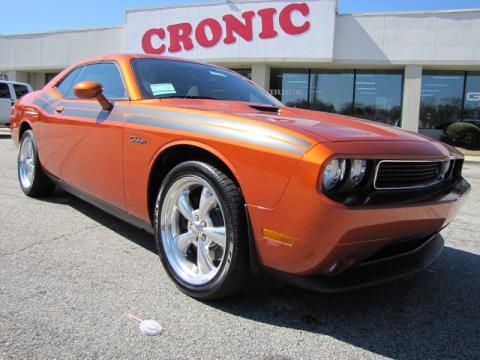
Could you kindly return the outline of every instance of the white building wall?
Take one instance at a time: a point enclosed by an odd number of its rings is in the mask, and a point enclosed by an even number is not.
[[[39,70],[62,69],[77,61],[90,56],[120,52],[122,48],[122,27],[97,29],[65,31],[46,33],[5,36],[0,36],[0,71],[17,70],[25,70],[32,71]]]
[[[465,65],[480,66],[480,10],[462,10],[456,11],[421,13],[387,14],[337,15],[334,48],[334,61],[342,63],[369,64],[400,64],[429,65],[433,66],[442,65]]]

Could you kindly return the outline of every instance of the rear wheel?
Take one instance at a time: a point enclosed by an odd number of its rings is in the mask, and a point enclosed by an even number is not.
[[[168,274],[180,289],[190,296],[201,299],[214,299],[227,296],[239,290],[250,276],[246,223],[242,197],[238,187],[227,175],[209,164],[193,161],[189,161],[176,166],[165,178],[158,195],[155,214],[155,221],[157,248],[162,262]]]
[[[39,160],[37,148],[34,136],[32,130],[27,130],[22,136],[19,149],[18,158],[18,176],[21,189],[27,196],[34,197],[50,194],[54,187],[54,185],[48,177],[44,173],[41,167]]]

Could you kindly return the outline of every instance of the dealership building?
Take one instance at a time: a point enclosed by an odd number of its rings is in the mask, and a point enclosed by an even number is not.
[[[127,11],[125,24],[116,27],[70,30],[41,33],[0,36],[0,77],[29,83],[38,90],[56,74],[71,63],[90,56],[122,52],[145,53],[185,58],[218,64],[237,71],[268,90],[286,105],[343,114],[400,126],[439,138],[448,124],[459,121],[480,123],[480,9],[423,12],[338,14],[336,0],[282,1],[223,1],[132,10]]]

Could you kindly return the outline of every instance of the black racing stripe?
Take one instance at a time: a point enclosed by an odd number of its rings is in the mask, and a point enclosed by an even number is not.
[[[53,113],[57,104],[65,107],[61,115],[87,118],[93,120],[127,122],[143,125],[202,134],[244,142],[300,155],[313,144],[303,139],[274,129],[265,127],[260,124],[244,123],[231,119],[224,119],[220,117],[176,111],[143,107],[132,107],[128,117],[124,114],[115,114],[101,109],[100,104],[71,101],[62,101],[54,98],[45,92],[43,96],[37,97],[33,102],[48,113]],[[128,112],[129,106],[121,105],[113,109],[119,112]],[[158,117],[154,118],[148,117],[148,115]]]
[[[134,115],[129,115],[127,118],[127,122],[137,124],[169,129],[186,131],[195,134],[202,134],[215,136],[220,138],[224,138],[253,144],[301,155],[305,152],[297,147],[279,140],[267,137],[253,137],[250,133],[230,128],[223,128],[214,126],[204,123],[205,124],[178,121],[174,120],[168,120],[156,119]]]
[[[201,123],[206,123],[206,122],[220,126],[236,128],[253,133],[261,133],[271,137],[280,139],[293,144],[304,147],[310,147],[312,143],[293,135],[263,126],[260,124],[242,123],[237,120],[212,116],[189,113],[185,112],[151,108],[145,107],[132,107],[129,112],[133,115],[145,115],[158,116],[163,118],[167,118],[183,120],[194,121]]]
[[[39,107],[44,111],[50,114],[54,113],[55,107],[51,105],[46,102],[40,97],[38,97],[33,100],[33,103]]]
[[[43,100],[53,105],[53,106],[57,105],[60,101],[60,99],[57,99],[51,96],[50,94],[46,93],[42,93],[41,97],[42,97]]]
[[[85,109],[90,110],[98,110],[98,111],[102,110],[102,109],[101,105],[97,102],[89,102],[89,103],[77,101],[65,101],[65,100],[61,102],[61,105],[65,107],[69,107]],[[114,104],[113,111],[123,112],[127,112],[129,108],[129,106],[121,105],[115,105],[115,102]]]
[[[73,116],[77,117],[86,118],[93,120],[110,121],[121,122],[125,121],[125,114],[117,114],[104,110],[99,111],[95,110],[81,110],[77,109],[65,108],[61,114],[65,116]]]

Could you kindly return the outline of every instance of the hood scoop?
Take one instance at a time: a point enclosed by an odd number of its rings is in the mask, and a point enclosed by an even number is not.
[[[250,104],[249,106],[254,109],[257,110],[265,112],[278,113],[278,111],[281,109],[279,108],[274,106],[262,105],[254,105]]]

